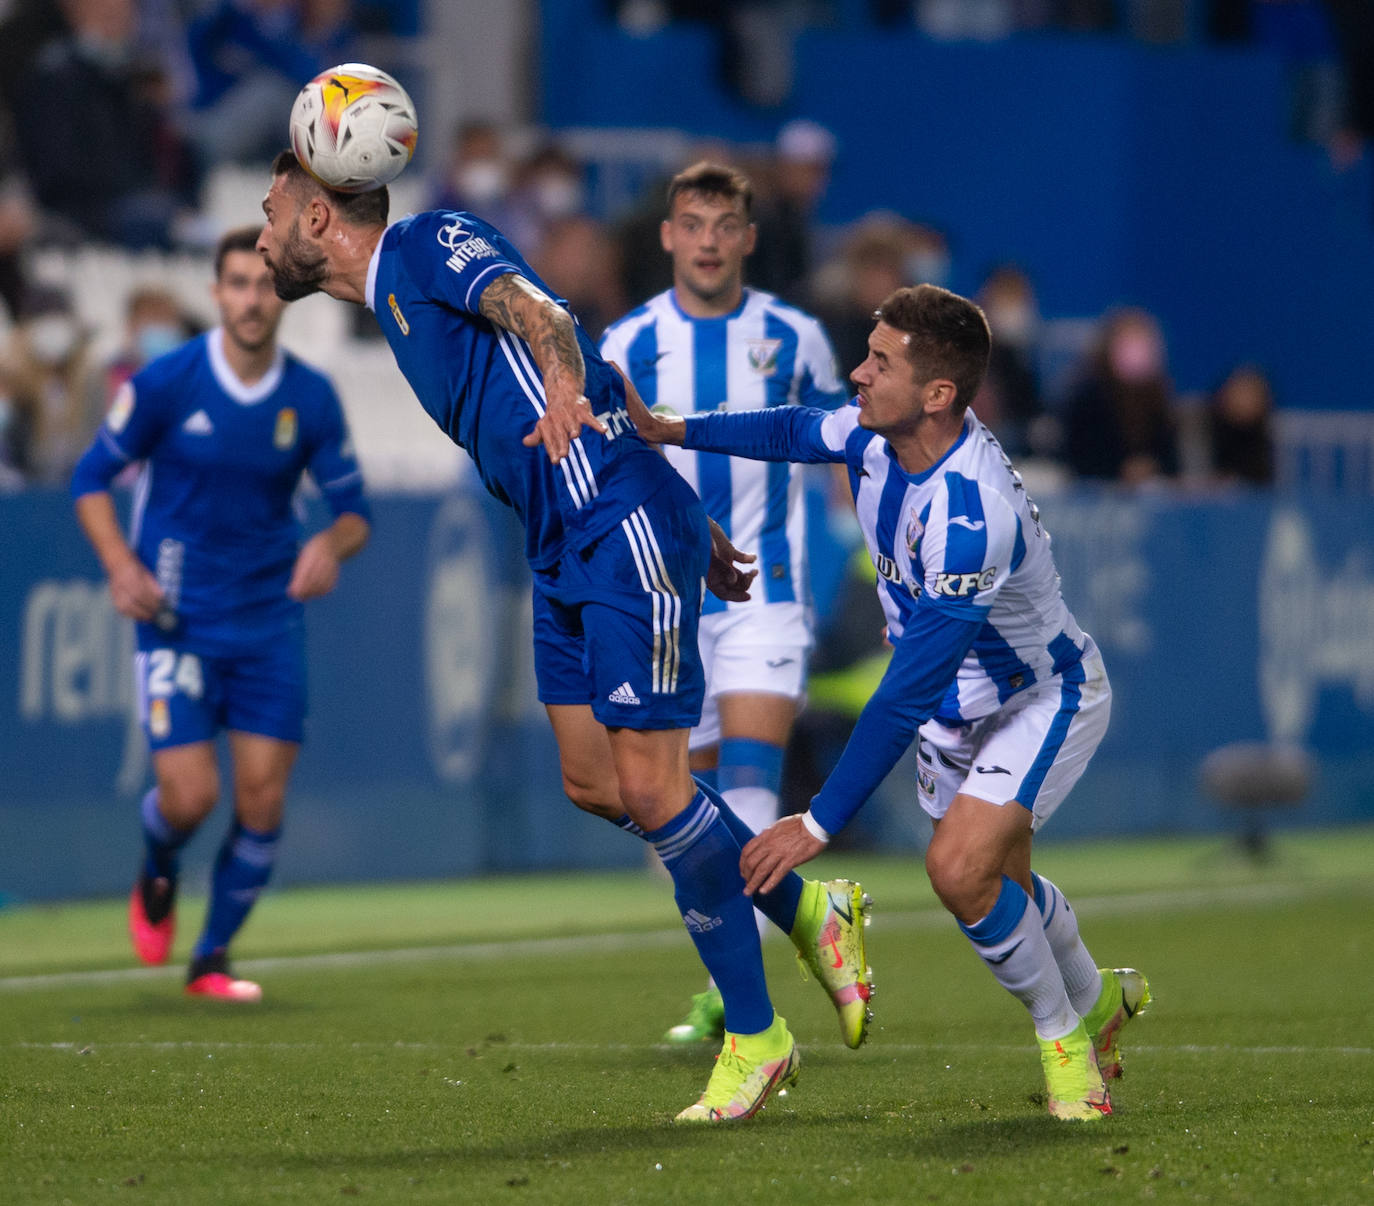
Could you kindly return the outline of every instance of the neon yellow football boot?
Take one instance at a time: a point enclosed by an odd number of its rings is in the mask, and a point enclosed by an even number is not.
[[[837,1013],[843,1040],[849,1048],[857,1048],[865,1041],[872,1016],[870,1002],[874,987],[866,956],[865,929],[870,922],[871,899],[856,882],[838,878],[827,882],[806,880],[790,937],[797,950],[800,964],[828,992]]]
[[[705,1091],[696,1103],[676,1115],[676,1122],[707,1123],[731,1122],[749,1118],[761,1110],[772,1091],[782,1092],[795,1083],[799,1075],[800,1059],[795,1042],[782,1018],[775,1013],[770,1028],[756,1035],[740,1035],[728,1032]]]
[[[683,1021],[671,1027],[664,1035],[664,1041],[676,1044],[688,1044],[711,1041],[721,1041],[725,1034],[723,1001],[719,991],[713,984],[707,990],[692,997],[690,1009]]]
[[[1039,1040],[1042,1066],[1046,1080],[1049,1112],[1057,1119],[1068,1121],[1095,1121],[1112,1112],[1109,1092],[1098,1067],[1093,1044],[1081,1019],[1078,1026],[1062,1039]]]
[[[1132,967],[1113,969],[1099,969],[1103,982],[1098,1001],[1084,1018],[1085,1027],[1093,1039],[1098,1063],[1104,1080],[1122,1077],[1122,1065],[1119,1041],[1120,1032],[1137,1014],[1144,1012],[1152,999],[1147,978]]]

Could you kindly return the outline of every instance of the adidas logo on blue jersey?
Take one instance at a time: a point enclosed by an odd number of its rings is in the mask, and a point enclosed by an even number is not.
[[[627,680],[608,695],[609,701],[625,705],[641,705],[641,700],[637,697]]]
[[[183,423],[182,430],[188,434],[199,435],[211,435],[214,431],[214,426],[207,413],[202,409],[195,412]]]

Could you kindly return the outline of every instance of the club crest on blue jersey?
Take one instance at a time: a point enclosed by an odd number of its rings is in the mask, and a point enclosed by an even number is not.
[[[274,447],[280,450],[290,449],[296,442],[298,431],[297,413],[294,408],[288,407],[278,412],[274,429],[273,441]]]
[[[924,532],[924,525],[914,510],[910,514],[905,533],[906,548],[914,559]]]
[[[773,374],[777,368],[778,357],[783,341],[779,339],[753,339],[747,341],[747,357],[750,367],[759,374],[765,376]]]
[[[398,327],[403,335],[409,336],[410,332],[410,327],[401,310],[397,301],[394,293],[389,293],[387,298],[389,307]]]
[[[126,381],[119,389],[108,411],[105,424],[112,433],[119,434],[126,426],[133,413],[135,399],[133,387]]]

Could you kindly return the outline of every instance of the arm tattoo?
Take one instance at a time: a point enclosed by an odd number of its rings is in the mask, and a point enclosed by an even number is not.
[[[579,393],[585,378],[585,367],[571,316],[526,279],[514,273],[505,273],[485,288],[479,303],[479,312],[495,325],[510,331],[526,341],[545,381],[553,374],[568,373],[578,385]]]

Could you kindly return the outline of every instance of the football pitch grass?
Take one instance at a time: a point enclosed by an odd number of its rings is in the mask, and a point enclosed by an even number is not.
[[[1370,1203],[1374,1190],[1374,828],[1278,835],[1270,862],[1250,863],[1219,839],[1044,845],[1036,864],[1068,893],[1098,961],[1138,966],[1149,975],[1156,1003],[1127,1029],[1113,1116],[1093,1125],[1058,1124],[1045,1113],[1037,1054],[1025,1012],[998,987],[935,902],[918,861],[831,853],[815,869],[862,879],[876,900],[868,946],[877,981],[874,1032],[861,1051],[845,1050],[821,991],[800,979],[785,940],[764,948],[775,1002],[803,1046],[801,1081],[751,1122],[707,1129],[670,1122],[706,1084],[713,1050],[671,1048],[659,1040],[703,978],[664,883],[649,872],[287,890],[267,895],[236,946],[237,970],[263,982],[266,1000],[252,1007],[183,998],[180,979],[204,902],[185,898],[174,967],[140,970],[126,949],[123,901],[0,909],[0,1203],[315,1203],[348,1199],[421,1203],[1030,1203],[1097,1202]]]

